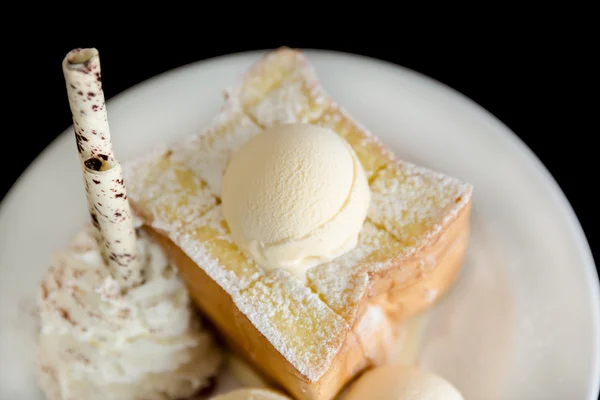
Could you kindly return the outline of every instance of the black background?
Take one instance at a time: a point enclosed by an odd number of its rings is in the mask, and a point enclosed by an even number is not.
[[[332,49],[383,59],[423,73],[461,92],[491,112],[519,136],[543,162],[562,188],[580,220],[597,260],[598,256],[594,231],[598,222],[598,207],[594,198],[599,183],[595,139],[597,127],[586,126],[582,119],[590,104],[579,89],[588,85],[588,78],[579,67],[583,62],[574,49],[534,37],[503,38],[495,42],[473,35],[468,39],[454,40],[438,36],[430,41],[416,43],[403,41],[384,46],[372,41],[363,41],[364,45],[346,45],[343,40],[300,41],[296,40],[241,40],[238,35],[234,40],[215,39],[199,33],[197,37],[136,40],[122,37],[90,36],[48,32],[31,38],[21,37],[15,52],[22,61],[5,64],[5,91],[11,105],[4,112],[5,121],[12,127],[3,134],[11,140],[5,141],[4,156],[0,158],[0,201],[28,165],[52,140],[72,124],[60,64],[65,54],[73,47],[97,47],[101,53],[104,91],[107,99],[144,80],[176,67],[199,60],[240,51],[275,48],[284,45],[292,47]],[[122,60],[131,59],[135,60],[124,67]],[[34,57],[26,57],[33,50]]]

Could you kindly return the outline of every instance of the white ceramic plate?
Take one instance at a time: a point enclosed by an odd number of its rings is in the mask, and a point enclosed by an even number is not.
[[[468,399],[596,399],[599,382],[599,296],[598,279],[589,247],[574,214],[558,186],[535,156],[501,123],[468,99],[420,74],[379,61],[351,55],[319,51],[307,51],[329,93],[375,133],[401,157],[457,176],[475,185],[472,219],[472,236],[467,263],[456,289],[433,310],[418,363],[425,368],[438,372],[454,383]],[[0,399],[42,399],[34,377],[34,288],[47,267],[51,252],[65,244],[87,219],[85,199],[73,136],[69,129],[38,157],[5,199],[0,209]],[[112,99],[107,105],[116,154],[123,161],[139,156],[160,143],[172,141],[201,129],[223,104],[223,89],[258,59],[261,53],[245,53],[188,65],[145,82]],[[63,93],[55,93],[57,101],[68,102]]]

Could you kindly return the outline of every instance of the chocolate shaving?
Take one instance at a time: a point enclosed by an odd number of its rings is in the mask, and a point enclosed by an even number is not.
[[[64,319],[72,325],[74,326],[77,325],[71,318],[71,317],[68,311],[65,309],[61,307],[57,309],[58,310],[62,318]]]
[[[48,296],[48,291],[46,286],[45,283],[42,283],[40,287],[41,291],[42,299],[45,300]]]
[[[85,166],[91,170],[96,171],[100,171],[100,170],[102,166],[102,162],[100,159],[96,158],[89,158],[84,162]]]

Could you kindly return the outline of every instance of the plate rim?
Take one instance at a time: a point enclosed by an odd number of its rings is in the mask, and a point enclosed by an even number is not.
[[[532,149],[506,124],[484,107],[456,89],[438,80],[416,70],[385,60],[369,56],[342,51],[307,47],[294,47],[303,52],[309,57],[313,54],[319,54],[358,60],[374,66],[386,68],[393,73],[400,71],[410,74],[418,78],[422,84],[432,87],[442,88],[446,93],[472,110],[473,114],[485,119],[493,127],[490,131],[508,141],[513,151],[520,154],[537,179],[547,188],[558,203],[555,211],[558,215],[562,215],[569,230],[568,234],[581,257],[592,299],[592,310],[594,314],[593,329],[600,334],[600,281],[594,257],[587,237],[571,203],[553,175]],[[206,64],[225,62],[231,62],[248,57],[259,57],[276,48],[265,48],[226,54],[190,62],[160,73],[142,81],[112,96],[107,102],[107,107],[111,107],[129,93],[140,89],[158,80],[166,80],[186,69],[201,68]],[[71,131],[73,125],[70,125],[60,133],[41,151],[33,159],[18,176],[0,202],[0,222],[5,212],[6,206],[26,183],[33,171]],[[600,339],[596,339],[594,363],[592,372],[593,379],[589,382],[592,396],[600,390]]]

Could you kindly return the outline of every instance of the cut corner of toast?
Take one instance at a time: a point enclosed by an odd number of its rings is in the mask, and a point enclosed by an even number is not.
[[[277,123],[312,122],[318,118],[331,101],[322,87],[314,68],[302,51],[286,47],[282,47],[266,54],[256,62],[238,79],[236,83],[225,90],[225,99],[241,106],[244,110],[256,123],[265,128]]]

